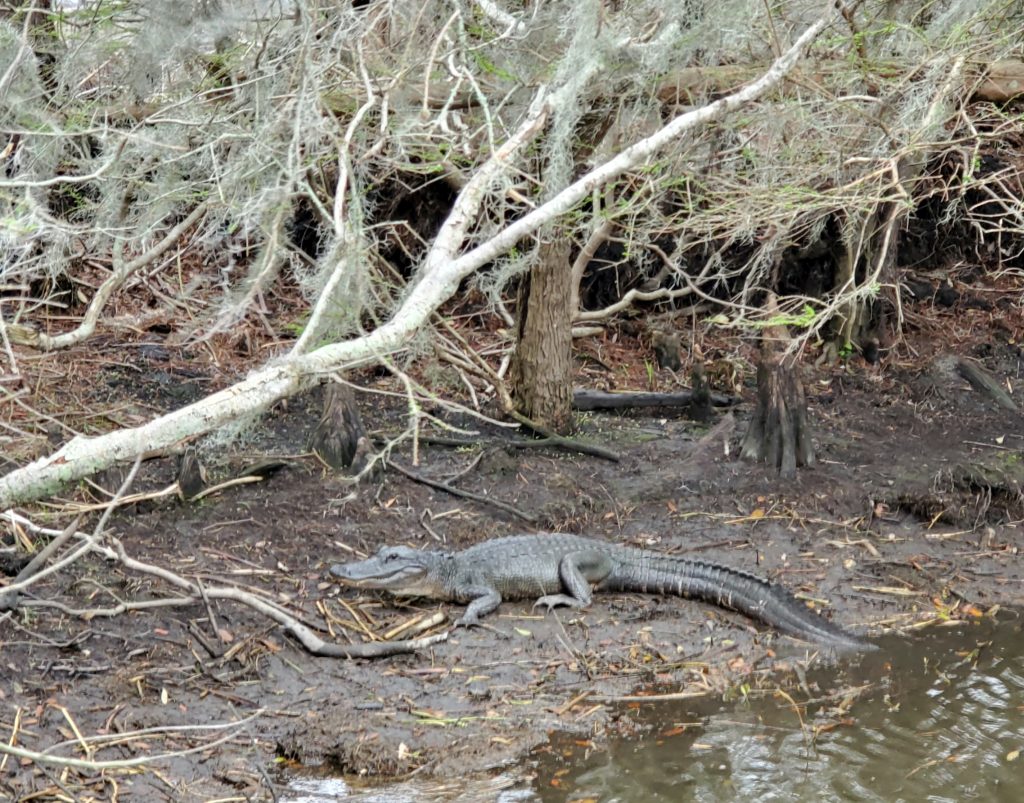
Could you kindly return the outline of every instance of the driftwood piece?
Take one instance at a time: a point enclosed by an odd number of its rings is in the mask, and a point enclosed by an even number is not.
[[[926,374],[928,388],[941,398],[948,399],[950,391],[961,386],[961,379],[966,380],[974,390],[982,394],[998,406],[1010,411],[1018,411],[1018,406],[1003,386],[1000,380],[975,361],[953,354],[942,354],[933,359]]]
[[[322,642],[314,648],[304,645],[311,654],[328,657],[354,659],[358,658],[369,659],[421,651],[429,647],[447,640],[449,632],[442,633],[410,640],[371,642],[347,645]]]
[[[582,411],[654,407],[671,407],[688,408],[694,403],[695,395],[694,390],[661,393],[657,392],[634,392],[630,391],[610,392],[587,389],[575,389],[573,396],[573,407]],[[737,398],[729,395],[711,392],[709,396],[711,405],[718,407],[730,407],[740,402]]]

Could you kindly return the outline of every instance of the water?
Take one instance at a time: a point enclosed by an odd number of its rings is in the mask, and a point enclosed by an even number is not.
[[[1024,801],[1024,636],[1018,623],[949,629],[909,642],[886,640],[881,653],[866,657],[859,666],[817,670],[808,680],[809,689],[786,689],[795,703],[768,692],[713,711],[693,705],[650,704],[636,717],[651,730],[646,738],[614,741],[607,752],[574,750],[567,741],[555,741],[539,756],[534,799],[545,801],[584,799],[606,801],[908,801]],[[830,699],[804,706],[800,701],[826,694]],[[574,768],[565,774],[567,759]]]
[[[703,801],[933,801],[1024,801],[1024,631],[1017,620],[996,625],[988,621],[943,630],[909,640],[887,639],[881,650],[852,665],[817,668],[803,682],[787,682],[784,695],[768,690],[749,693],[728,704],[713,700],[645,703],[622,712],[645,735],[613,739],[605,750],[593,747],[575,737],[555,737],[526,762],[520,775],[467,781],[413,783],[356,792],[334,786],[330,795],[294,788],[282,796],[283,801],[318,803],[358,799],[383,803],[431,801],[599,801],[609,803]],[[302,783],[339,783],[304,779]]]

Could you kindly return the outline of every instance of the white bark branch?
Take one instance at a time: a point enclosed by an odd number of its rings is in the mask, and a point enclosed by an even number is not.
[[[525,24],[490,0],[477,0],[477,4],[486,17],[498,24],[506,27],[507,31],[517,34],[523,34],[526,28]]]
[[[188,728],[197,731],[230,729],[228,733],[218,739],[189,748],[172,752],[152,755],[144,755],[128,759],[104,760],[91,760],[53,755],[48,749],[41,751],[33,751],[10,744],[0,743],[0,753],[11,755],[36,764],[75,768],[95,773],[107,770],[117,770],[143,766],[171,759],[177,759],[194,753],[208,751],[237,737],[243,732],[248,724],[264,713],[266,709],[261,708],[247,717],[233,723],[194,725]],[[132,733],[118,734],[122,740],[132,737]],[[151,732],[157,732],[164,729],[145,729]],[[81,739],[69,743],[80,745]]]
[[[599,248],[608,240],[614,230],[616,224],[613,219],[609,218],[603,221],[591,234],[574,261],[571,270],[571,293],[570,308],[575,320],[580,317],[580,287],[586,268],[594,257]]]
[[[550,106],[558,101],[557,95],[545,104],[536,104],[523,125],[476,173],[458,197],[453,210],[439,232],[419,272],[419,278],[391,319],[367,336],[327,346],[271,364],[251,374],[247,379],[193,404],[135,428],[118,430],[95,438],[76,437],[57,452],[0,478],[0,509],[53,493],[62,485],[138,455],[166,450],[182,439],[209,432],[245,414],[251,414],[308,387],[318,375],[337,370],[354,360],[380,356],[399,350],[429,321],[430,314],[455,293],[462,279],[498,257],[545,224],[568,211],[595,190],[638,165],[689,130],[721,118],[776,86],[837,12],[830,3],[828,12],[810,26],[761,78],[738,91],[707,106],[686,113],[571,184],[546,203],[509,226],[488,241],[456,257],[494,179],[508,169],[511,158],[540,131]]]
[[[101,285],[94,296],[80,324],[73,330],[59,335],[51,336],[20,324],[8,324],[7,329],[13,342],[46,351],[68,348],[82,342],[93,334],[102,312],[114,292],[136,271],[160,257],[190,228],[206,213],[208,206],[205,202],[198,206],[183,220],[174,227],[151,249],[128,262],[123,262],[118,248],[115,257],[115,269]]]

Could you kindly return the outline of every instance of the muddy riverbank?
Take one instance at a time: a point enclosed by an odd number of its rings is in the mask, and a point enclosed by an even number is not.
[[[851,631],[914,638],[918,630],[954,621],[966,628],[995,607],[1022,604],[1020,481],[1024,442],[1019,414],[997,407],[966,384],[936,387],[924,358],[881,371],[858,360],[805,375],[820,463],[791,482],[733,458],[750,407],[741,406],[709,429],[672,414],[581,415],[580,435],[620,453],[618,463],[561,451],[509,448],[508,432],[466,417],[449,420],[479,433],[477,447],[456,449],[420,444],[418,471],[520,509],[536,519],[530,525],[486,504],[458,499],[389,470],[354,490],[301,452],[319,410],[315,396],[267,414],[234,462],[288,455],[265,481],[227,489],[198,503],[153,500],[116,515],[110,525],[129,555],[210,584],[237,584],[289,607],[330,641],[374,639],[425,611],[458,618],[460,607],[423,601],[409,603],[340,589],[328,576],[329,565],[371,552],[385,542],[454,550],[498,535],[534,531],[568,531],[721,562],[780,582]],[[312,658],[270,621],[227,601],[82,618],[44,605],[55,601],[75,610],[110,608],[118,600],[166,600],[172,588],[92,556],[32,589],[41,606],[23,608],[0,622],[4,674],[0,681],[0,726],[17,744],[35,752],[63,742],[60,754],[95,760],[120,760],[204,748],[139,768],[49,770],[9,756],[0,774],[5,794],[49,789],[108,795],[115,779],[123,798],[181,800],[262,798],[286,774],[318,767],[335,774],[387,778],[432,774],[443,778],[507,766],[558,731],[587,746],[637,727],[620,699],[650,686],[662,693],[728,696],[741,689],[797,683],[806,661],[834,661],[735,614],[695,602],[631,594],[598,594],[591,609],[540,616],[526,603],[507,603],[479,629],[457,631],[428,651],[371,661]],[[359,394],[368,429],[387,435],[403,427],[404,404]],[[174,477],[171,460],[146,464],[142,483],[157,489]],[[71,506],[31,513],[38,523],[67,521]],[[413,455],[408,441],[393,450],[392,460],[411,467]],[[987,363],[1005,376],[1008,357]],[[89,741],[120,734],[112,744]]]

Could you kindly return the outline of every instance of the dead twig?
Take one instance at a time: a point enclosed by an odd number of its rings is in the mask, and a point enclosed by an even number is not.
[[[20,592],[47,576],[73,564],[83,555],[97,547],[104,527],[110,516],[134,481],[143,460],[140,454],[136,459],[113,499],[108,503],[92,535],[83,537],[81,545],[50,566],[42,569],[42,561],[34,560],[28,565],[33,568],[31,573],[27,572],[28,566],[21,572],[15,582],[5,587],[0,594],[0,610],[17,607]],[[58,534],[57,539],[61,544],[65,542],[71,537],[63,532]],[[12,511],[6,511],[13,524],[17,515]],[[47,560],[54,553],[56,549],[45,550]]]
[[[80,759],[51,755],[46,751],[32,751],[9,744],[0,743],[0,752],[31,761],[40,765],[49,764],[91,771],[96,771],[131,768],[180,757],[208,750],[232,740],[252,721],[264,713],[266,709],[262,708],[247,717],[235,723],[190,726],[195,730],[203,730],[232,728],[231,732],[211,742],[188,749],[149,756],[142,756],[130,759],[104,761]],[[77,738],[71,743],[78,744]],[[118,734],[122,739],[125,734]]]
[[[76,533],[81,520],[81,516],[74,518],[71,524],[36,555],[15,577],[15,582],[24,582],[34,575],[52,556],[58,550]]]
[[[444,622],[447,617],[445,613],[440,610],[428,616],[421,614],[401,623],[390,630],[383,635],[383,641],[391,641],[397,636],[404,633],[415,634],[424,632]]]
[[[230,599],[244,604],[276,622],[299,641],[306,650],[314,655],[349,658],[372,658],[417,651],[448,639],[448,632],[413,640],[352,645],[342,645],[325,642],[308,627],[280,608],[246,591],[229,587],[207,587],[206,594],[209,599]],[[111,538],[118,561],[130,569],[159,577],[169,583],[185,590],[198,602],[202,597],[196,584],[166,569],[134,559],[127,555],[120,540]]]
[[[531,523],[536,522],[537,516],[521,510],[507,503],[479,494],[457,488],[444,481],[433,480],[423,475],[405,468],[391,460],[387,460],[387,465],[412,480],[444,491],[455,496],[465,498],[494,507]]]
[[[532,431],[545,437],[539,442],[559,448],[605,459],[614,462],[620,462],[621,457],[618,453],[595,444],[559,435],[515,410],[511,410],[507,413],[518,422]]]

